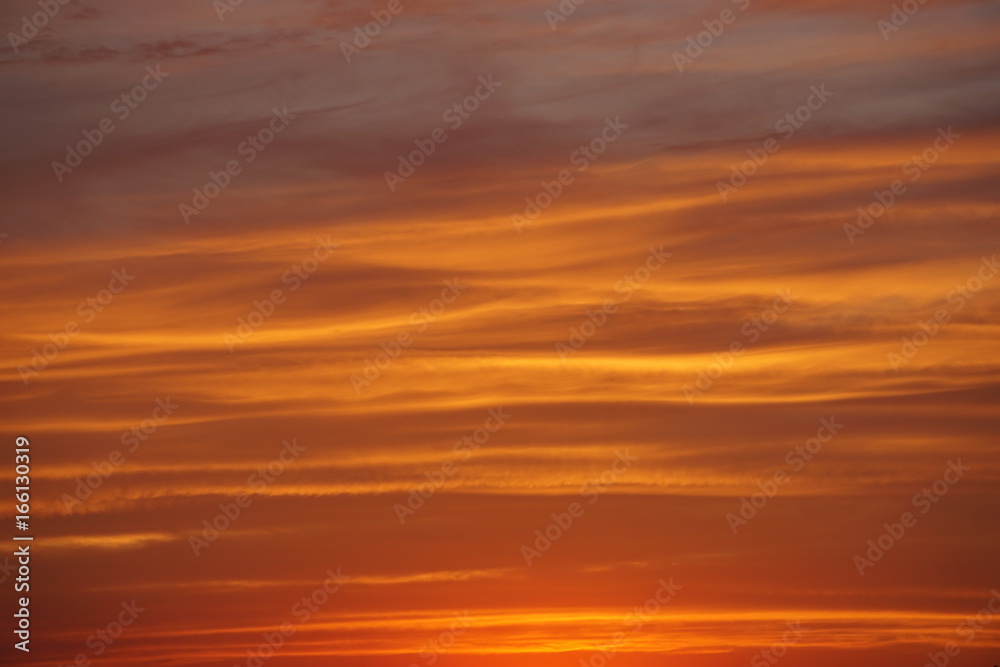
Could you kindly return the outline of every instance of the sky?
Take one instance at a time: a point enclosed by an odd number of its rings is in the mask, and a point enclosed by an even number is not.
[[[6,0],[1,5],[0,290],[3,438],[30,441],[30,591],[16,592],[15,540],[0,552],[6,664],[428,667],[635,667],[989,665],[1000,660],[1000,457],[996,442],[999,388],[1000,7],[994,2],[810,0],[509,2],[237,0]],[[15,648],[13,613],[30,594],[30,653]],[[5,464],[3,521],[16,536],[14,461]]]

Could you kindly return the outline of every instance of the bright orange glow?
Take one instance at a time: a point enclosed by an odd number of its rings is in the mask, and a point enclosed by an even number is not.
[[[762,667],[919,667],[954,641],[957,667],[993,666],[1000,651],[998,389],[1000,385],[1000,265],[996,265],[1000,131],[996,8],[987,2],[929,2],[891,30],[892,1],[557,2],[453,3],[407,0],[365,48],[344,49],[387,3],[197,0],[128,5],[97,0],[64,4],[42,32],[0,57],[7,97],[0,255],[4,437],[31,439],[32,653],[2,648],[10,664],[181,665],[424,667]],[[116,125],[70,172],[54,167],[106,116]],[[736,17],[680,70],[676,56],[726,8]],[[158,65],[169,75],[132,108],[111,105]],[[0,10],[0,23],[16,34],[38,5],[19,1]],[[400,166],[439,127],[447,134],[406,178]],[[99,638],[132,602],[143,610],[112,642]],[[277,126],[288,110],[288,123],[248,159],[247,137]],[[16,526],[11,491],[2,505],[5,526]],[[465,118],[447,111],[468,98],[479,100]],[[833,96],[808,107],[821,86]]]

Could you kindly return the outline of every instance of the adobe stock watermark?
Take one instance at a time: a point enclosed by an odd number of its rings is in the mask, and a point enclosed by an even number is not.
[[[865,571],[881,560],[905,535],[907,531],[916,525],[919,517],[908,511],[901,514],[897,523],[883,523],[884,532],[877,537],[867,541],[868,550],[863,555],[855,555],[852,560],[860,576],[864,577]],[[913,507],[920,510],[920,514],[927,514],[948,493],[952,486],[958,483],[972,467],[963,465],[960,458],[954,461],[948,460],[948,465],[941,478],[914,495],[911,500]]]
[[[243,4],[244,0],[212,0],[212,8],[215,10],[220,22],[224,21],[226,14],[234,11]]]
[[[889,40],[891,34],[898,31],[907,24],[911,17],[917,13],[928,0],[904,0],[902,3],[892,5],[892,11],[888,19],[880,19],[875,23],[885,41]]]
[[[427,480],[416,489],[410,489],[408,498],[405,505],[397,502],[392,506],[400,524],[405,524],[406,519],[416,514],[436,492],[442,488],[450,478],[456,474],[459,463],[467,462],[473,454],[489,441],[490,437],[504,426],[512,416],[503,412],[503,407],[490,409],[483,425],[453,444],[452,451],[456,456],[444,460],[437,470],[424,472]]]
[[[901,344],[897,352],[887,352],[887,359],[892,369],[897,373],[917,355],[940,331],[941,327],[951,321],[951,314],[947,308],[939,308],[926,320],[918,320],[916,329],[909,335],[905,335],[900,338]],[[976,273],[964,282],[957,285],[946,294],[947,304],[953,304],[953,311],[958,312],[975,296],[983,289],[985,284],[996,276],[1000,269],[995,253],[991,258],[983,257]]]
[[[454,619],[446,630],[441,631],[437,637],[423,644],[419,651],[418,657],[428,665],[433,665],[444,652],[451,648],[462,635],[473,625],[468,616],[468,609],[454,615]],[[421,667],[418,663],[412,662],[407,667]]]
[[[559,514],[553,513],[550,516],[552,520],[545,528],[536,530],[533,545],[523,544],[520,550],[527,566],[531,566],[534,560],[538,559],[552,547],[553,543],[560,539],[586,511],[586,507],[578,501],[570,502],[565,511]],[[627,449],[624,452],[616,449],[616,456],[609,468],[605,469],[597,479],[589,480],[581,487],[580,496],[589,505],[596,503],[600,496],[618,481],[619,477],[627,472],[639,458],[629,454]]]
[[[195,555],[198,556],[213,543],[241,516],[242,512],[252,504],[254,494],[264,492],[285,470],[286,466],[296,461],[307,448],[297,444],[297,440],[293,438],[291,442],[283,441],[283,448],[275,459],[248,476],[246,483],[253,491],[238,494],[231,502],[218,504],[220,512],[209,520],[202,520],[203,529],[200,536],[194,535],[189,536],[188,541]]]
[[[17,573],[18,568],[16,564],[11,563],[10,556],[9,554],[4,557],[2,565],[0,565],[0,584],[6,583],[12,575]]]
[[[687,45],[683,52],[674,50],[672,57],[675,65],[680,73],[685,72],[685,67],[693,64],[724,32],[727,26],[732,25],[741,13],[750,7],[751,0],[731,0],[737,7],[739,13],[727,8],[722,10],[716,18],[703,20],[702,25],[707,29],[687,38]]]
[[[93,153],[97,146],[101,145],[106,137],[118,129],[111,115],[100,120],[94,129],[82,129],[83,139],[76,144],[66,146],[66,154],[63,162],[53,161],[51,165],[58,182],[62,182],[66,176],[82,165],[84,159]],[[159,70],[161,66],[157,64],[154,69],[153,65],[145,68],[146,75],[130,90],[120,95],[111,103],[110,110],[119,121],[125,121],[138,106],[148,98],[171,73]]]
[[[551,182],[541,181],[542,189],[533,197],[525,197],[525,207],[521,214],[515,213],[511,214],[511,220],[519,235],[561,196],[566,188],[575,182],[576,175],[585,172],[622,134],[630,126],[620,121],[620,116],[605,118],[605,123],[599,134],[586,144],[581,145],[570,154],[569,163],[576,168],[576,174],[569,169],[562,169]]]
[[[731,512],[726,514],[725,518],[733,534],[736,535],[741,527],[745,526],[777,495],[779,488],[788,484],[790,480],[789,472],[783,468],[776,468],[767,479],[757,481],[758,490],[748,497],[741,497],[740,502],[739,514]],[[790,468],[792,472],[798,473],[819,454],[825,444],[830,442],[845,426],[836,422],[836,418],[832,416],[828,419],[821,418],[815,437],[808,438],[803,445],[797,445],[786,453],[783,460]]]
[[[661,578],[658,582],[659,588],[641,605],[635,607],[631,613],[625,616],[622,623],[633,635],[641,631],[645,626],[663,607],[674,599],[683,586],[678,584],[674,584],[672,576],[667,582]],[[629,643],[629,635],[624,631],[618,631],[612,637],[608,646],[596,650],[587,657],[578,659],[581,667],[603,667],[611,660],[618,655],[619,650]]]
[[[713,353],[714,363],[710,364],[706,369],[699,371],[694,384],[683,384],[682,391],[690,406],[694,404],[695,400],[709,390],[724,373],[734,365],[736,359],[745,353],[747,345],[740,339],[735,339],[723,353]],[[747,340],[749,344],[755,344],[770,327],[778,321],[780,315],[784,314],[799,297],[792,294],[790,288],[776,291],[778,298],[774,300],[771,307],[764,309],[759,316],[755,316],[744,322],[740,328],[740,332]]]
[[[339,46],[348,64],[352,63],[352,58],[371,45],[373,39],[379,37],[384,29],[390,25],[395,17],[402,12],[404,8],[402,0],[390,0],[384,9],[373,9],[370,13],[374,20],[354,27],[354,36],[351,42],[340,41]]]
[[[117,449],[110,452],[106,460],[92,463],[94,472],[82,477],[75,478],[77,483],[73,495],[63,493],[61,499],[67,514],[72,514],[74,509],[81,507],[104,482],[112,475],[115,470],[126,462],[126,456],[122,450]],[[158,398],[150,417],[143,419],[140,424],[122,432],[120,438],[121,445],[128,446],[127,453],[135,453],[140,445],[153,435],[158,429],[181,405],[172,403],[169,396],[164,399]]]
[[[21,20],[21,27],[18,33],[8,32],[7,38],[15,54],[19,54],[19,48],[27,43],[38,35],[60,11],[63,6],[69,4],[70,0],[38,0],[37,4],[41,11],[36,12],[30,16],[24,15]]]
[[[137,602],[134,598],[131,602],[124,602],[120,604],[121,610],[114,619],[88,637],[84,645],[91,651],[78,653],[75,657],[73,663],[73,667],[86,667],[91,664],[91,655],[95,658],[99,657],[124,633],[125,629],[133,625],[146,608],[137,606]]]
[[[390,192],[395,192],[397,187],[403,183],[436,152],[438,145],[446,142],[449,136],[443,127],[437,127],[425,138],[414,139],[415,149],[406,155],[398,154],[398,168],[394,171],[385,170],[383,175]],[[488,100],[503,83],[493,80],[493,74],[479,76],[477,80],[479,84],[472,93],[443,112],[442,119],[453,131],[457,131],[484,102]]]
[[[729,196],[746,185],[749,181],[768,161],[770,157],[782,149],[782,144],[773,137],[768,137],[758,149],[747,149],[746,154],[750,157],[738,166],[730,165],[731,175],[727,181],[717,180],[717,189],[723,202],[728,202]],[[814,85],[810,87],[810,94],[804,103],[791,112],[786,113],[775,124],[775,131],[780,133],[784,141],[790,140],[825,104],[835,94],[826,90],[825,83],[818,87]]]
[[[253,335],[276,311],[277,307],[284,304],[288,297],[283,288],[275,288],[261,301],[256,300],[252,302],[253,307],[245,317],[241,316],[236,319],[237,324],[234,333],[224,332],[222,338],[231,353],[235,352],[236,346],[249,340]],[[319,266],[331,256],[333,250],[340,247],[338,243],[332,243],[329,235],[324,238],[317,238],[312,254],[292,266],[281,275],[281,283],[289,286],[288,291],[295,292],[318,270]]]
[[[548,22],[552,31],[556,31],[558,24],[564,22],[575,13],[578,7],[585,3],[588,0],[560,0],[555,10],[551,9],[546,10],[543,15]]]
[[[352,374],[349,380],[356,394],[360,396],[364,388],[370,387],[392,363],[402,355],[404,349],[409,348],[414,342],[417,336],[425,331],[432,322],[436,321],[468,286],[459,284],[457,276],[453,279],[444,281],[445,288],[441,291],[440,296],[430,301],[428,305],[413,312],[409,318],[409,324],[416,327],[415,333],[405,330],[398,333],[394,340],[379,345],[382,351],[373,358],[365,359],[362,375]]]
[[[641,289],[651,278],[653,273],[663,267],[672,254],[664,251],[662,245],[658,248],[650,247],[646,260],[614,285],[614,294],[621,295],[621,299],[609,299],[604,301],[599,309],[585,311],[585,318],[579,326],[569,328],[570,334],[566,342],[555,342],[555,349],[564,363],[571,354],[582,348],[591,337],[608,322],[610,316],[618,312],[620,304],[628,301],[636,290]]]
[[[848,241],[853,245],[857,237],[862,235],[897,202],[898,198],[905,194],[908,189],[906,183],[901,179],[895,179],[886,191],[873,191],[874,201],[864,207],[858,207],[858,217],[855,224],[845,223],[843,228]],[[914,155],[900,167],[904,175],[909,177],[909,182],[913,183],[917,181],[954,145],[961,135],[953,132],[950,126],[946,129],[938,128],[938,137],[934,140],[932,145],[923,150],[919,155]]]
[[[787,653],[789,648],[799,643],[802,637],[809,629],[801,625],[801,621],[786,622],[787,629],[783,634],[781,640],[774,643],[768,648],[763,649],[753,656],[750,661],[751,667],[767,667],[777,664]]]
[[[35,348],[31,349],[32,357],[29,365],[18,365],[18,373],[25,386],[42,371],[66,349],[74,338],[82,332],[81,325],[76,319],[66,321],[61,332],[47,334],[51,342],[42,346],[41,351]],[[75,311],[85,324],[91,324],[102,311],[112,303],[115,297],[123,292],[135,277],[128,274],[124,266],[121,270],[112,270],[111,277],[106,287],[98,291],[94,297],[88,297],[77,305]]]
[[[293,618],[280,623],[276,631],[262,633],[263,642],[257,646],[246,650],[247,658],[241,663],[235,663],[233,667],[261,667],[265,661],[273,657],[278,650],[298,631],[298,627],[309,622],[312,618],[351,577],[343,575],[339,566],[335,572],[327,568],[325,581],[308,595],[303,597],[292,606],[290,612]]]
[[[193,196],[190,203],[182,202],[178,203],[178,210],[185,224],[190,224],[192,217],[200,215],[232,182],[235,177],[241,174],[245,165],[254,161],[297,116],[284,106],[282,110],[272,108],[272,116],[263,127],[253,134],[249,135],[237,146],[236,153],[243,158],[243,164],[237,159],[230,159],[220,171],[209,170],[208,179],[202,186],[192,188]]]
[[[1000,591],[994,588],[990,591],[992,595],[981,609],[973,616],[969,616],[956,626],[956,633],[968,644],[992,622],[995,614],[1000,613]],[[956,641],[950,641],[945,644],[942,651],[928,652],[928,660],[923,667],[947,667],[953,658],[959,655],[962,649]]]

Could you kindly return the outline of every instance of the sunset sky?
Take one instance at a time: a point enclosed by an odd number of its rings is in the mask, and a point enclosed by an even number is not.
[[[855,0],[582,1],[306,0],[40,0],[0,3],[2,106],[0,257],[3,438],[11,457],[17,435],[31,440],[31,653],[13,648],[14,544],[0,551],[5,664],[320,667],[729,667],[921,667],[937,657],[956,667],[993,666],[1000,658],[1000,263],[1000,6],[996,2]],[[4,463],[3,540],[14,534],[13,458]]]

